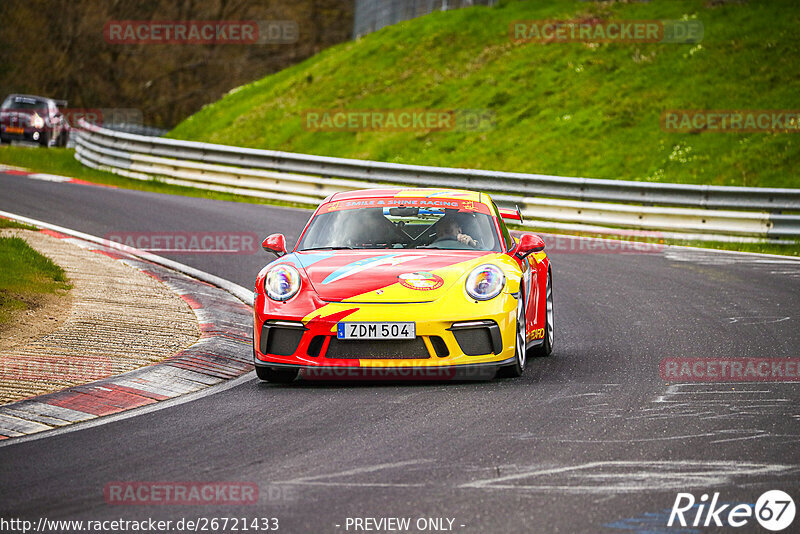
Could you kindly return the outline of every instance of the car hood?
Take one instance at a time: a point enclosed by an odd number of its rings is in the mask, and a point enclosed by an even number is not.
[[[322,300],[336,302],[395,302],[402,303],[425,302],[436,300],[474,266],[484,261],[486,256],[495,254],[483,251],[460,251],[423,250],[393,251],[388,250],[350,251],[296,252],[282,259],[302,269],[307,280]]]

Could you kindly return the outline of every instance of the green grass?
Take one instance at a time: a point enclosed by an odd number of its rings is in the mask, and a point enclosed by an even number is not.
[[[120,179],[115,174],[99,171],[84,166],[74,158],[74,149],[54,148],[45,149],[31,147],[2,145],[0,149],[0,163],[26,168],[36,172],[67,176],[97,183],[116,185],[115,181]]]
[[[51,260],[30,247],[25,240],[18,237],[0,237],[0,271],[3,275],[0,279],[0,326],[8,323],[14,313],[27,309],[35,305],[37,296],[44,294],[58,294],[70,289],[71,286],[62,268],[57,265]]]
[[[266,200],[221,192],[209,191],[197,188],[173,185],[156,180],[138,180],[83,166],[74,156],[74,149],[56,148],[44,149],[5,145],[0,147],[0,163],[25,168],[35,172],[66,176],[94,183],[129,189],[151,192],[232,201],[300,207],[308,207],[292,203]]]
[[[1,217],[0,218],[0,229],[19,229],[36,230],[36,227],[31,226],[23,223]]]
[[[297,65],[244,86],[199,111],[172,130],[170,137],[251,147],[384,161],[614,179],[704,184],[784,187],[800,187],[800,135],[788,133],[665,133],[660,126],[661,111],[672,109],[798,109],[800,42],[795,38],[800,19],[800,7],[792,0],[755,0],[717,5],[706,0],[661,0],[624,3],[559,0],[504,2],[497,8],[477,7],[436,13],[385,28],[354,42],[337,45]],[[704,25],[704,39],[698,44],[658,44],[510,43],[508,25],[515,20],[575,18],[584,16],[619,19],[700,19]],[[304,109],[484,109],[495,113],[495,129],[481,132],[454,131],[376,132],[315,132],[304,129],[301,119]]]
[[[386,28],[360,40],[338,45],[286,70],[239,88],[181,123],[169,137],[260,148],[396,162],[618,179],[707,184],[782,187],[799,187],[800,136],[781,134],[666,133],[659,128],[661,111],[671,109],[797,109],[800,80],[795,71],[800,61],[800,43],[794,38],[800,19],[800,7],[790,0],[735,2],[720,5],[704,0],[660,0],[626,3],[561,0],[549,2],[502,2],[499,8],[477,7],[434,14]],[[706,31],[701,44],[516,44],[508,41],[508,24],[514,20],[571,19],[589,15],[615,19],[701,19]],[[309,132],[300,122],[304,109],[486,109],[495,114],[495,128],[481,132]],[[1,147],[0,162],[116,186],[147,191],[267,204],[275,202],[127,178],[85,168],[74,160],[72,150],[47,150]],[[785,245],[666,240],[673,244],[747,251],[799,255],[797,245]]]

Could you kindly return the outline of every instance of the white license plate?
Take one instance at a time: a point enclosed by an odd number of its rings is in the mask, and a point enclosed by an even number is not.
[[[337,339],[412,339],[416,337],[414,322],[342,322],[337,324]]]

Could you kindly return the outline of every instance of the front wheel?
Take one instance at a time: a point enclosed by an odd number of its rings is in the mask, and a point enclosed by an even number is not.
[[[532,354],[539,357],[549,356],[552,353],[554,340],[554,315],[553,296],[551,274],[548,270],[546,286],[546,305],[544,342],[531,350]]]
[[[43,132],[39,140],[39,146],[42,148],[49,148],[50,142],[50,134],[47,132]]]
[[[281,384],[289,383],[295,380],[299,373],[299,369],[287,368],[275,368],[256,366],[255,368],[257,376],[261,380],[274,383],[283,383]]]
[[[527,324],[526,320],[524,292],[520,283],[520,295],[517,303],[516,318],[517,316],[515,338],[516,338],[514,363],[500,368],[497,373],[497,377],[502,378],[513,378],[520,377],[524,373],[527,357],[527,350],[526,346],[527,334]]]

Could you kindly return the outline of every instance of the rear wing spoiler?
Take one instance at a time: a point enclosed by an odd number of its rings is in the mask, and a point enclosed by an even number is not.
[[[59,108],[63,108],[67,107],[68,103],[66,100],[63,100],[53,99],[53,101]]]
[[[515,209],[502,208],[498,208],[499,213],[503,219],[519,221],[521,224],[524,220],[520,210],[518,206],[516,206]]]

